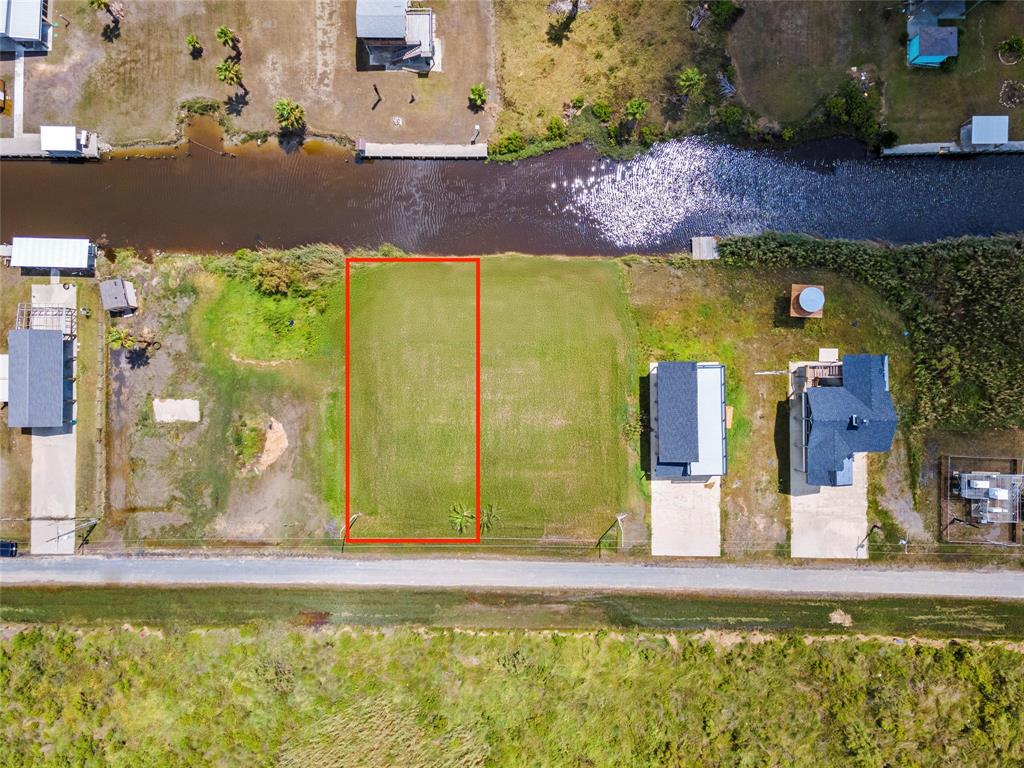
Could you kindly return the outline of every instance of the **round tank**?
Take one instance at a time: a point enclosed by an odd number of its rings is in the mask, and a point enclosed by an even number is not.
[[[810,286],[802,290],[799,295],[798,301],[801,309],[808,313],[815,313],[821,310],[825,302],[824,292],[819,287]]]

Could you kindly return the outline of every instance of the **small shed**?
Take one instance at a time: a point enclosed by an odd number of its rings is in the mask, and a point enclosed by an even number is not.
[[[103,310],[113,313],[125,312],[137,309],[138,305],[136,292],[131,282],[119,277],[100,282],[100,293]]]
[[[1009,116],[1003,115],[1001,116],[973,116],[971,122],[971,145],[976,146],[993,146],[1006,143],[1009,139]]]
[[[8,426],[18,428],[41,428],[60,427],[64,424],[65,358],[65,345],[62,332],[58,330],[16,329],[8,332],[9,366],[9,391]]]
[[[46,153],[63,155],[68,154],[77,154],[79,150],[77,132],[74,126],[45,126],[40,126],[40,134],[41,150]]]
[[[12,243],[10,266],[15,267],[42,269],[87,270],[91,269],[96,250],[88,239],[62,238],[14,237]]]

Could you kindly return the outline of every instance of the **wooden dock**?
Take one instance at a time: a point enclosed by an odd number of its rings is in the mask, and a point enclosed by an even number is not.
[[[462,145],[446,144],[382,143],[368,142],[359,138],[356,145],[357,153],[360,157],[368,159],[406,159],[485,160],[488,155],[487,143]]]
[[[74,152],[52,152],[42,150],[41,141],[41,134],[25,134],[12,138],[0,138],[0,158],[7,159],[79,159],[100,160],[100,146],[98,135],[92,132],[87,132],[85,144],[80,144],[79,150]]]

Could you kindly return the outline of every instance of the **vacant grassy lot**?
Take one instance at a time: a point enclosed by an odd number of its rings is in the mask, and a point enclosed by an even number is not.
[[[959,126],[974,114],[1011,114],[1011,138],[1024,135],[1024,111],[1008,110],[997,102],[1003,80],[1024,78],[1024,63],[1006,67],[999,62],[995,48],[1003,38],[1024,32],[1024,3],[981,3],[960,23],[959,60],[953,72],[912,68],[906,65],[906,49],[899,36],[905,31],[906,17],[894,4],[869,0],[846,0],[827,2],[760,0],[744,3],[745,12],[730,34],[728,49],[738,72],[741,97],[763,115],[785,122],[798,122],[835,88],[850,67],[871,66],[885,83],[884,99],[886,120],[901,142],[946,141],[958,137]]]
[[[468,142],[477,123],[485,140],[493,124],[492,112],[472,113],[467,106],[470,85],[482,82],[495,92],[491,6],[482,0],[437,0],[431,3],[443,49],[442,69],[421,78],[414,73],[356,72],[355,0],[198,0],[139,0],[126,4],[127,16],[109,42],[103,36],[112,19],[106,12],[91,10],[85,0],[65,0],[56,11],[71,20],[68,26],[61,20],[50,55],[27,59],[25,128],[32,131],[41,123],[73,123],[96,131],[114,145],[166,141],[175,135],[176,112],[183,101],[200,96],[222,101],[233,131],[276,130],[272,107],[276,98],[289,97],[304,106],[310,130],[382,141]],[[236,31],[240,39],[242,79],[248,91],[218,82],[214,68],[230,51],[215,40],[215,29],[224,23]],[[191,57],[184,41],[187,35],[196,33],[204,49],[200,58]],[[0,118],[0,130],[10,130],[10,117]],[[375,84],[383,100],[375,109]],[[402,117],[402,126],[395,126],[394,117]]]
[[[498,508],[497,522],[484,536],[507,543],[537,539],[593,546],[619,513],[637,504],[637,489],[630,477],[630,457],[623,430],[637,383],[632,379],[634,344],[617,264],[607,261],[546,259],[531,257],[486,257],[482,265],[482,503]],[[406,265],[365,268],[352,290],[353,310],[353,511],[367,515],[353,527],[354,536],[456,535],[446,520],[450,504],[470,503],[473,474],[473,271],[462,264],[444,269],[432,264],[413,271]],[[375,512],[400,509],[397,519]],[[372,368],[356,361],[374,360]]]
[[[474,537],[475,521],[465,530],[453,531],[448,522],[448,507],[457,504],[475,510],[476,336],[475,263],[416,263],[356,265],[351,290],[350,388],[352,449],[351,466],[351,511],[363,518],[354,522],[354,537]]]
[[[756,373],[788,370],[789,361],[818,359],[818,347],[838,347],[841,353],[889,353],[896,402],[913,402],[909,352],[899,317],[873,290],[824,270],[758,272],[720,267],[686,260],[670,262],[663,260],[633,260],[629,266],[631,297],[640,330],[642,375],[646,374],[648,359],[715,360],[726,365],[727,399],[734,409],[733,425],[728,435],[729,473],[723,483],[724,551],[738,555],[774,552],[788,554],[788,498],[782,491],[788,484],[788,410],[783,410],[787,393],[787,376]],[[788,316],[790,285],[795,283],[824,284],[827,298],[825,317],[814,320],[793,319]]]
[[[710,72],[715,57],[713,23],[709,20],[699,34],[688,29],[692,7],[681,3],[659,1],[611,0],[580,3],[581,12],[564,30],[565,15],[550,11],[555,4],[542,0],[496,0],[499,79],[504,106],[498,118],[498,132],[518,131],[528,137],[543,136],[552,116],[562,116],[571,100],[580,95],[588,107],[598,99],[607,100],[620,118],[625,103],[636,96],[650,102],[646,121],[656,127],[677,130],[684,126],[696,127],[701,121],[681,108],[675,97],[675,77],[683,67],[700,63]]]
[[[1019,648],[999,644],[757,636],[624,633],[451,632],[418,629],[301,631],[287,628],[148,632],[119,627],[79,630],[27,628],[0,641],[6,697],[0,716],[7,758],[20,765],[147,762],[157,764],[372,766],[385,765],[479,766],[564,765],[623,766],[756,764],[790,762],[797,765],[1017,765],[1024,754],[1017,713],[1024,702],[1024,657]]]

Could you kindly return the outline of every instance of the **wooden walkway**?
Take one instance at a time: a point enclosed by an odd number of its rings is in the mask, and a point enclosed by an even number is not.
[[[368,159],[438,159],[455,160],[459,159],[486,160],[487,154],[487,143],[462,145],[446,144],[382,143],[368,142],[360,138],[357,142],[357,152],[359,156]]]
[[[41,147],[41,134],[25,134],[12,138],[0,138],[0,158],[7,159],[85,159],[96,160],[100,159],[100,149],[98,137],[96,133],[89,132],[85,143],[78,152],[56,153],[43,151]]]

